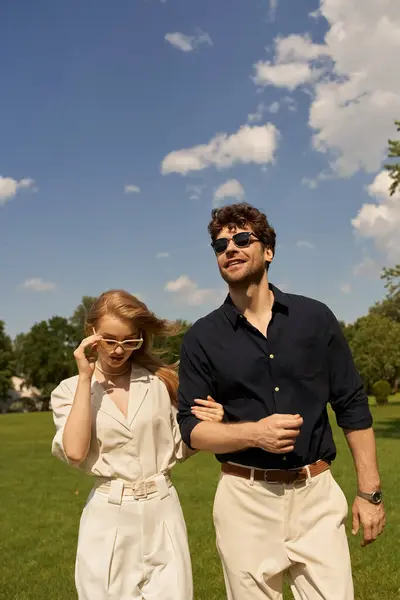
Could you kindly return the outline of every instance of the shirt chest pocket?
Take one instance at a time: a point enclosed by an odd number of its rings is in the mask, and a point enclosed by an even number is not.
[[[287,359],[285,362],[285,369],[288,375],[293,375],[297,378],[311,380],[321,376],[326,368],[327,354],[323,347],[320,340],[316,337],[311,337],[299,340],[290,345],[287,351]]]

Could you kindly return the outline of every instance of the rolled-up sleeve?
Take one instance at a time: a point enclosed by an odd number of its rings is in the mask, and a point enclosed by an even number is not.
[[[194,333],[190,330],[186,335],[181,346],[179,372],[178,409],[178,413],[177,417],[183,441],[189,448],[193,449],[190,442],[192,431],[201,421],[194,416],[191,412],[191,407],[195,405],[194,400],[198,398],[206,399],[209,394],[217,400],[216,395],[215,387],[213,383],[212,374],[210,363]]]
[[[331,404],[336,416],[337,424],[344,429],[360,430],[371,428],[373,421],[368,402],[368,398],[364,388],[362,380],[355,366],[350,348],[339,323],[333,313],[327,308],[328,330],[328,352]]]
[[[65,382],[61,382],[57,388],[51,393],[51,406],[53,414],[53,419],[56,429],[56,433],[52,442],[52,454],[56,457],[70,465],[75,466],[73,462],[70,461],[65,453],[63,442],[63,437],[65,425],[73,403],[74,395]]]
[[[195,454],[197,451],[189,448],[184,442],[182,438],[177,420],[177,410],[175,406],[171,406],[171,425],[173,434],[175,449],[175,456],[178,463],[183,462]]]

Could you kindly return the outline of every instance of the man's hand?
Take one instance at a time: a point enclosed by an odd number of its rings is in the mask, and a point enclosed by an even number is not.
[[[300,415],[278,414],[274,414],[257,422],[255,426],[254,446],[259,447],[271,453],[282,454],[293,451],[296,439],[300,432],[300,429],[303,423],[303,419]]]
[[[358,533],[361,523],[363,530],[363,539],[360,546],[366,546],[372,543],[383,531],[386,521],[385,511],[383,503],[375,505],[364,499],[356,495],[352,509],[352,534],[355,535]]]

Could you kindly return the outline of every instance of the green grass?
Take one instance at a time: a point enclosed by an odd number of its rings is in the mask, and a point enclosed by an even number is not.
[[[75,551],[79,517],[91,485],[90,479],[56,460],[50,454],[50,444],[53,433],[51,413],[0,415],[0,600],[72,600],[76,598],[73,579]],[[400,537],[400,513],[398,506],[400,483],[399,455],[400,451],[400,403],[395,403],[384,407],[373,407],[382,479],[384,484],[388,524],[384,534],[376,543],[365,549],[360,548],[358,539],[350,540],[357,600],[399,600],[399,574],[400,554],[398,541]],[[218,465],[211,455],[200,454],[174,469],[174,477],[182,502],[187,522],[192,554],[196,595],[196,600],[224,600],[225,596],[219,559],[216,553],[211,513],[213,497],[218,476]],[[355,480],[351,459],[342,434],[335,429],[339,457],[334,466],[334,473],[351,502],[354,494]]]

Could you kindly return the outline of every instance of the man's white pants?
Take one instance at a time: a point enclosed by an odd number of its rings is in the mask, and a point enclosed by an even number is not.
[[[157,493],[143,499],[136,499],[132,496],[123,496],[116,500],[111,498],[111,494],[103,493],[98,490],[91,492],[81,518],[77,553],[75,577],[79,600],[193,600],[192,575],[186,528],[176,488],[170,487],[165,498]]]
[[[314,477],[307,482],[289,485],[278,483],[251,482],[246,479],[228,474],[221,474],[214,503],[214,521],[217,539],[217,547],[222,561],[228,600],[278,600],[282,598],[283,572],[288,571],[295,600],[354,600],[350,558],[344,523],[348,512],[347,500],[329,470]]]

